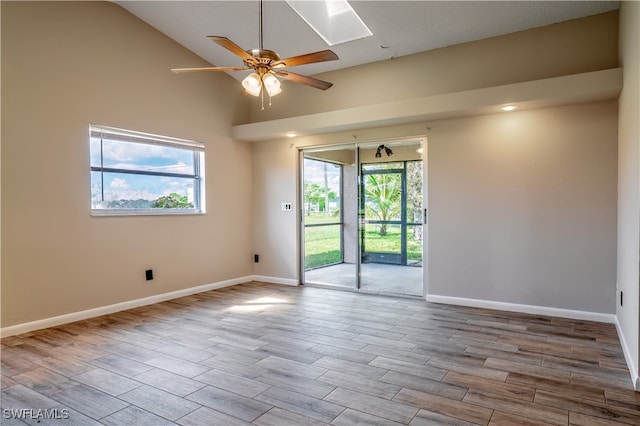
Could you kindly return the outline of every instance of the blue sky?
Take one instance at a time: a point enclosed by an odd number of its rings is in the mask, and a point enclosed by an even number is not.
[[[139,170],[190,174],[194,174],[194,158],[193,151],[158,145],[109,141],[104,139],[102,146],[103,161],[104,167],[117,168],[129,170]],[[147,176],[142,175],[104,173],[104,201],[145,199],[151,201],[174,192],[184,195],[189,195],[189,188],[193,188],[193,180],[184,178]],[[100,139],[92,137],[90,148],[91,166],[100,166]],[[92,200],[99,201],[101,177],[99,172],[92,172]]]
[[[340,188],[341,184],[340,179],[340,167],[333,164],[306,158],[304,160],[304,182],[320,184],[319,185],[324,187],[324,165],[327,164],[327,181],[329,188],[337,194],[340,194]]]

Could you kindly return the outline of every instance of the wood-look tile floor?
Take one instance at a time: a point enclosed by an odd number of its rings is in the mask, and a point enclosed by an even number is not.
[[[633,391],[616,332],[613,325],[432,304],[417,300],[366,295],[315,288],[249,283],[4,339],[2,343],[2,424],[153,425],[364,425],[596,425],[640,425],[640,394]],[[16,409],[46,409],[48,413],[67,413],[67,419],[15,418]]]

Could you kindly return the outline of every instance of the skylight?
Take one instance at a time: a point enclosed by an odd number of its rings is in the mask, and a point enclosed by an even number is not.
[[[346,0],[323,0],[319,1],[297,0],[285,0],[312,29],[330,46],[347,42],[367,37],[372,35],[372,33]]]

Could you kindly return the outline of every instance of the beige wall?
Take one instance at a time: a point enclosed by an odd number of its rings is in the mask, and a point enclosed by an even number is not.
[[[260,262],[254,265],[255,275],[290,280],[297,283],[299,264],[298,254],[299,240],[298,235],[299,207],[297,196],[299,185],[298,181],[299,153],[290,141],[258,143],[253,145],[252,171],[253,183],[253,242],[255,253],[260,254]],[[291,202],[294,210],[285,212],[281,210],[281,202]]]
[[[580,73],[617,67],[617,26],[618,12],[614,11],[602,14],[483,40],[467,43],[385,61],[322,74],[317,77],[334,83],[333,87],[325,92],[301,85],[284,82],[283,93],[274,98],[272,106],[261,113],[258,102],[252,102],[251,122],[256,122],[403,100]]]
[[[613,314],[615,297],[617,104],[612,102],[550,108],[433,123],[428,142],[429,233],[428,294]]]
[[[247,102],[239,96],[235,81],[225,74],[175,75],[168,70],[175,66],[205,62],[111,2],[2,2],[2,13],[2,327],[3,327],[253,274],[251,214],[251,148],[230,138],[230,124],[246,119]],[[88,127],[91,123],[196,140],[206,144],[207,215],[185,217],[91,217],[89,204]],[[145,282],[144,269],[153,268],[157,279]]]
[[[620,55],[621,63],[624,68],[623,77],[624,88],[619,100],[619,112],[618,193],[618,237],[617,288],[624,293],[624,305],[620,306],[618,292],[617,303],[617,316],[622,334],[621,338],[626,345],[628,361],[635,371],[631,372],[636,375],[636,389],[640,389],[640,380],[637,376],[640,369],[639,349],[640,341],[640,293],[639,270],[640,238],[640,55],[640,31],[638,25],[640,21],[640,3],[626,1],[621,3],[620,16]]]

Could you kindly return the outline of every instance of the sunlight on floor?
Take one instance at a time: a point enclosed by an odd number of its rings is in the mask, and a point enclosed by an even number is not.
[[[249,304],[276,304],[289,303],[289,300],[280,298],[272,297],[264,297],[257,299],[246,302]]]
[[[284,304],[288,304],[290,300],[286,299],[273,297],[263,297],[248,301],[241,305],[234,305],[227,310],[238,312],[257,312],[263,310],[270,309],[273,305]]]

